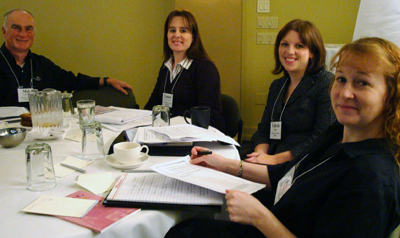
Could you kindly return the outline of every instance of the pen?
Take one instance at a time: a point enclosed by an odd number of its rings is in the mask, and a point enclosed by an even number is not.
[[[205,155],[212,154],[212,151],[199,151],[198,150],[197,155]]]
[[[131,173],[152,173],[157,171],[149,170],[122,170],[122,172]]]
[[[77,167],[62,163],[59,164],[61,165],[68,168],[75,170],[82,173],[86,173],[86,170],[79,168],[77,168]]]

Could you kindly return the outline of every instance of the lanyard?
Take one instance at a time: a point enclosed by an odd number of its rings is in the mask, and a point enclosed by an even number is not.
[[[276,104],[282,92],[285,87],[285,86],[289,79],[289,77],[288,77],[285,82],[280,91],[275,101],[271,115],[271,121],[273,121],[273,116]],[[282,116],[286,107],[287,103],[289,100],[291,96],[292,95],[290,95],[283,108],[280,116],[279,121],[282,121]]]
[[[0,52],[3,57],[6,61],[15,78],[18,85],[18,88],[22,88],[24,87],[20,86],[19,81],[16,75],[7,59],[4,55],[1,49]],[[33,88],[33,75],[32,60],[30,59],[31,75],[30,87]]]
[[[292,184],[299,178],[304,175],[318,167],[330,160],[334,155],[333,155],[329,157],[323,161],[306,171],[297,176],[293,179]],[[295,165],[296,170],[297,169],[299,165],[308,155],[308,153],[306,156]]]
[[[173,86],[171,90],[171,94],[173,94],[173,91],[176,84],[179,79],[182,72],[183,72],[183,68],[181,65],[180,70],[180,72],[178,74],[176,78]],[[168,70],[166,76],[166,78],[164,86],[164,92],[165,94],[166,87],[166,83],[169,78],[168,76],[169,76],[170,71],[167,67]]]

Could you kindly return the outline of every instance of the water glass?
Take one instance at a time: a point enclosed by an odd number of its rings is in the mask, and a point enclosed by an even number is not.
[[[170,110],[168,106],[161,105],[157,105],[152,108],[152,126],[154,127],[158,127],[169,126],[170,124]]]
[[[85,124],[89,123],[89,124],[95,121],[95,101],[93,100],[81,100],[77,101],[78,114],[79,118],[79,122],[81,127]]]
[[[56,182],[53,163],[51,147],[45,143],[36,143],[27,146],[25,150],[26,161],[27,177],[27,189],[31,191],[45,191],[53,188],[56,186]]]
[[[105,155],[103,138],[101,124],[102,123],[94,121],[89,123],[85,123],[81,125],[82,133],[82,159],[91,161],[104,159]]]
[[[64,117],[71,116],[75,114],[74,109],[72,102],[72,94],[67,92],[63,92],[65,93],[62,93],[62,103],[63,115]]]

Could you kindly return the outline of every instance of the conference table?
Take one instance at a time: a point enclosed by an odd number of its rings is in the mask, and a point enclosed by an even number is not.
[[[117,222],[114,226],[103,233],[95,233],[88,229],[52,216],[32,214],[20,211],[42,195],[65,196],[84,189],[75,183],[77,176],[81,173],[75,172],[63,178],[56,178],[57,186],[50,190],[42,192],[34,192],[27,190],[25,148],[30,144],[40,142],[47,143],[51,146],[54,164],[59,163],[68,156],[81,156],[81,142],[60,138],[53,140],[42,141],[36,140],[29,135],[19,146],[12,148],[0,147],[0,237],[72,237],[76,238],[97,237],[149,237],[153,238],[163,237],[171,227],[186,219],[195,216],[200,216],[204,214],[182,211],[152,210],[141,210],[122,220]],[[221,154],[226,157],[239,160],[240,156],[234,145],[223,145],[218,142],[205,142],[197,144],[210,148],[213,152]],[[89,173],[111,172],[116,180],[123,172],[110,166],[103,160],[98,160],[84,168]],[[103,135],[106,152],[114,140],[121,132],[103,129]],[[179,158],[172,156],[150,156],[150,160],[161,161],[167,161]],[[71,119],[72,126],[71,131],[79,129],[76,118]],[[171,119],[171,124],[185,123],[181,118]],[[9,126],[19,126],[17,123]]]

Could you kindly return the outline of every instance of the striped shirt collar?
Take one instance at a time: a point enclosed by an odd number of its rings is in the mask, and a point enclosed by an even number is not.
[[[171,83],[174,79],[182,70],[184,67],[187,71],[188,70],[190,66],[193,61],[192,59],[186,58],[176,65],[174,69],[172,69],[172,65],[173,63],[172,56],[169,60],[164,63],[164,64],[168,69],[170,73],[170,81]]]

